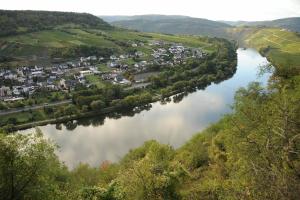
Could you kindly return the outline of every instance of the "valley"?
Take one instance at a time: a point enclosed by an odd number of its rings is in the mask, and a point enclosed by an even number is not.
[[[62,24],[53,26],[47,30],[39,30],[28,33],[14,34],[0,38],[2,61],[0,70],[1,82],[0,94],[2,101],[0,105],[2,117],[0,123],[5,129],[10,130],[34,126],[41,124],[58,122],[125,109],[129,109],[166,98],[172,95],[197,88],[204,88],[212,82],[220,82],[232,76],[236,69],[236,61],[235,44],[224,39],[199,37],[200,36],[167,35],[156,33],[144,33],[114,28],[107,24],[101,29],[82,27],[81,28]],[[79,19],[82,14],[78,14]],[[67,104],[59,102],[68,102]]]
[[[71,6],[62,1],[57,3],[59,10],[69,8],[73,12],[7,10],[0,10],[0,199],[19,200],[143,200],[266,200],[297,200],[300,193],[300,48],[299,17],[265,21],[240,21],[214,20],[177,15],[96,16],[91,14],[74,12],[71,8],[80,1],[73,1]],[[227,17],[251,10],[252,19],[260,14],[258,11],[264,3],[243,2],[237,11],[238,2],[218,4],[220,11],[212,1],[213,7],[210,11],[215,19],[224,12]],[[136,7],[156,9],[155,1],[145,2],[93,2],[86,0],[77,10],[83,11],[88,7],[95,7],[106,12],[110,9],[131,6],[131,12],[136,13]],[[189,13],[195,8],[200,17],[206,6],[203,0],[200,7],[190,2]],[[159,9],[165,6],[168,12],[180,4],[185,9],[189,1],[170,6],[160,2]],[[285,4],[281,4],[280,13],[284,11]],[[274,1],[268,7],[273,8]]]

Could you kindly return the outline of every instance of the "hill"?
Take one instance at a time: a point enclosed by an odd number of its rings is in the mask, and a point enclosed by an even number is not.
[[[58,26],[64,26],[83,27],[87,28],[88,27],[92,28],[107,29],[112,27],[110,25],[99,18],[90,14],[84,13],[59,12],[45,11],[18,11],[4,10],[0,10],[0,36],[5,36],[18,34],[52,29]]]
[[[117,21],[134,20],[140,19],[147,20],[155,20],[172,19],[189,18],[188,16],[176,15],[135,15],[131,16],[119,15],[112,15],[110,16],[99,16],[100,18],[109,23],[115,22]]]
[[[174,16],[152,15],[147,16],[139,16],[129,20],[117,21],[112,22],[113,25],[121,27],[126,28],[137,30],[145,32],[157,32],[171,34],[184,34],[199,35],[217,37],[224,37],[225,31],[226,29],[231,27],[230,25],[205,19],[187,17],[185,16]]]
[[[241,46],[251,47],[256,49],[262,54],[268,58],[272,63],[274,65],[283,73],[287,72],[300,73],[300,36],[298,33],[292,32],[277,28],[257,27],[236,27],[228,30],[230,35],[232,35],[232,38],[239,41]]]
[[[256,21],[252,22],[246,21],[222,21],[220,22],[226,23],[232,26],[261,26],[274,27],[287,29],[291,31],[298,32],[300,32],[300,17],[294,17],[292,18],[286,18],[269,21]]]

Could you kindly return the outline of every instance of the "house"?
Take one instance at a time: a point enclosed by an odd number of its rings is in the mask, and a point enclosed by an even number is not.
[[[13,92],[12,90],[13,95],[17,96],[21,95],[22,89],[21,87],[17,86],[13,86]]]
[[[140,64],[140,66],[144,67],[145,66],[148,64],[147,61],[141,61]]]
[[[0,88],[0,97],[12,96],[11,95],[12,93],[9,87],[3,86]]]
[[[118,59],[117,56],[113,55],[111,55],[110,58],[110,60],[117,60]]]
[[[23,83],[25,83],[26,79],[26,78],[23,77],[19,77],[17,78],[18,82]]]
[[[84,76],[93,74],[94,73],[90,70],[83,70],[85,71],[81,71],[79,72],[81,77],[85,77]]]
[[[14,80],[17,79],[17,75],[12,73],[13,72],[9,72],[4,75],[4,79]]]
[[[116,62],[109,62],[108,65],[108,67],[115,68],[120,66],[120,64]]]
[[[97,67],[92,66],[90,68],[89,66],[89,70],[93,73],[91,74],[100,74],[100,72],[97,68]]]
[[[115,82],[119,84],[125,84],[123,85],[131,84],[131,82],[123,77],[123,76],[119,74],[120,75],[117,75],[114,79]]]
[[[136,51],[138,52],[135,52],[135,56],[137,57],[141,57],[144,56],[144,53],[140,51]]]
[[[90,56],[86,59],[93,61],[96,61],[97,59],[97,57],[95,56]]]
[[[32,71],[31,74],[33,77],[39,77],[43,75],[43,72],[41,71]]]
[[[65,79],[61,79],[59,82],[59,87],[61,87],[63,89],[67,89],[66,80]]]
[[[161,46],[165,44],[163,41],[159,41],[153,40],[155,41],[150,41],[149,45],[152,46]]]
[[[171,46],[169,49],[170,52],[174,54],[180,53],[184,52],[185,48],[184,46],[178,45],[173,45],[175,46]]]
[[[124,59],[128,58],[128,55],[120,55],[119,57],[120,59]]]
[[[125,65],[121,65],[120,68],[122,70],[126,70],[124,71],[128,70],[128,65],[124,64]]]

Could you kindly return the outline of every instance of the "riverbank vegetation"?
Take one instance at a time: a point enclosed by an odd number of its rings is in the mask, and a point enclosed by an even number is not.
[[[296,200],[300,193],[300,140],[299,136],[300,126],[300,78],[292,70],[288,76],[278,76],[277,72],[270,78],[268,86],[263,87],[257,83],[252,83],[246,88],[242,88],[236,92],[233,113],[227,115],[217,123],[196,135],[180,148],[175,149],[168,145],[152,141],[145,142],[143,146],[132,150],[117,163],[106,161],[95,167],[81,163],[73,169],[68,169],[64,164],[60,162],[55,154],[56,146],[50,141],[44,139],[40,131],[30,135],[9,134],[2,131],[0,138],[0,197],[14,199],[77,199],[88,200],[165,199],[180,199],[184,200],[195,199],[213,200],[218,199],[247,199],[251,200],[282,199]],[[152,96],[143,92],[143,98],[136,96],[125,98],[123,103],[127,106],[135,106],[130,103],[133,98],[148,101]],[[105,101],[92,100],[92,109],[98,109],[105,105]],[[124,95],[115,87],[110,93],[117,95]]]
[[[178,42],[188,45],[196,46],[201,45],[205,51],[206,55],[200,59],[189,58],[185,63],[174,66],[157,66],[154,73],[145,80],[148,83],[143,87],[128,87],[103,81],[96,80],[92,78],[87,78],[100,83],[87,87],[79,84],[74,90],[69,93],[59,92],[51,93],[46,90],[38,92],[31,98],[20,101],[13,104],[1,103],[2,108],[8,107],[21,109],[22,107],[34,105],[46,105],[38,110],[31,110],[18,113],[7,114],[0,119],[0,126],[9,130],[16,130],[18,125],[48,120],[53,122],[53,119],[64,117],[68,120],[73,115],[72,119],[76,119],[76,114],[81,113],[77,116],[83,117],[84,113],[101,113],[103,109],[110,109],[116,111],[132,109],[137,106],[139,106],[157,101],[178,93],[192,91],[196,89],[203,89],[212,83],[217,83],[229,78],[235,73],[237,61],[236,48],[235,44],[224,39],[210,38],[204,38],[192,36],[178,36],[155,34],[148,34],[151,39]],[[47,103],[66,100],[71,98],[73,100],[67,105],[61,105],[49,106]],[[119,34],[115,37],[122,38],[122,34]],[[24,115],[31,116],[26,118],[22,117]],[[127,76],[132,76],[129,72]],[[131,33],[134,34],[142,34],[140,33]],[[10,128],[15,127],[15,129]]]
[[[72,104],[54,109],[46,107],[39,110],[32,111],[30,115],[26,113],[18,113],[18,118],[0,116],[1,125],[10,124],[14,125],[0,130],[0,199],[21,200],[38,200],[42,199],[57,200],[130,200],[134,199],[161,200],[191,200],[195,199],[206,200],[244,200],[298,200],[300,195],[300,81],[297,58],[292,56],[286,56],[285,51],[292,52],[296,51],[281,47],[286,44],[292,49],[292,43],[288,42],[276,47],[266,43],[266,37],[261,41],[257,37],[253,44],[274,61],[275,71],[267,86],[263,87],[258,83],[252,83],[246,88],[239,89],[235,96],[235,101],[232,106],[233,112],[223,117],[220,121],[197,134],[177,150],[166,144],[161,144],[155,141],[147,141],[142,146],[132,150],[116,163],[106,161],[95,167],[82,163],[72,169],[68,169],[55,153],[58,149],[57,145],[45,138],[38,128],[34,134],[23,134],[8,132],[15,126],[28,120],[55,118],[102,110],[112,107],[120,109],[131,109],[151,102],[156,98],[162,99],[178,92],[187,92],[196,88],[203,88],[210,84],[224,80],[234,74],[236,65],[235,45],[226,40],[218,39],[201,38],[194,36],[182,36],[151,34],[146,35],[151,38],[155,37],[161,40],[173,40],[192,45],[200,45],[207,50],[207,57],[199,62],[191,60],[179,67],[162,69],[158,75],[148,78],[151,84],[144,89],[127,89],[117,85],[107,85],[103,87],[77,88],[72,97]],[[128,33],[112,32],[118,38],[142,35],[137,32]],[[27,41],[23,34],[13,38],[7,36],[7,40]],[[30,34],[47,35],[49,31],[43,31]],[[71,40],[65,40],[67,45],[71,45]],[[47,46],[46,40],[39,43]],[[283,63],[279,62],[282,58],[286,59]]]
[[[56,148],[51,142],[44,139],[39,131],[33,135],[8,134],[2,133],[0,137],[0,197],[12,199],[91,199],[182,199],[247,199],[251,200],[278,199],[285,199],[296,200],[300,193],[299,175],[300,167],[300,141],[299,137],[300,101],[300,80],[297,76],[287,79],[274,76],[266,89],[262,87],[257,83],[252,83],[246,88],[240,89],[236,94],[233,108],[234,112],[194,137],[179,149],[174,149],[170,146],[153,141],[149,141],[139,148],[132,150],[117,163],[104,162],[99,166],[95,168],[83,163],[69,171],[58,159],[54,152]],[[95,102],[95,107],[101,106],[104,102]],[[149,98],[145,94],[145,99]]]

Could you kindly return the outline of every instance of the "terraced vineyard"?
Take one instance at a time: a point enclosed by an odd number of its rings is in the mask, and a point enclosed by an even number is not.
[[[284,29],[272,28],[237,28],[230,30],[234,37],[245,43],[245,45],[255,48],[260,51],[263,55],[267,56],[270,61],[281,70],[292,71],[288,68],[294,68],[295,73],[299,73],[300,53],[300,37],[298,33],[288,31]]]

